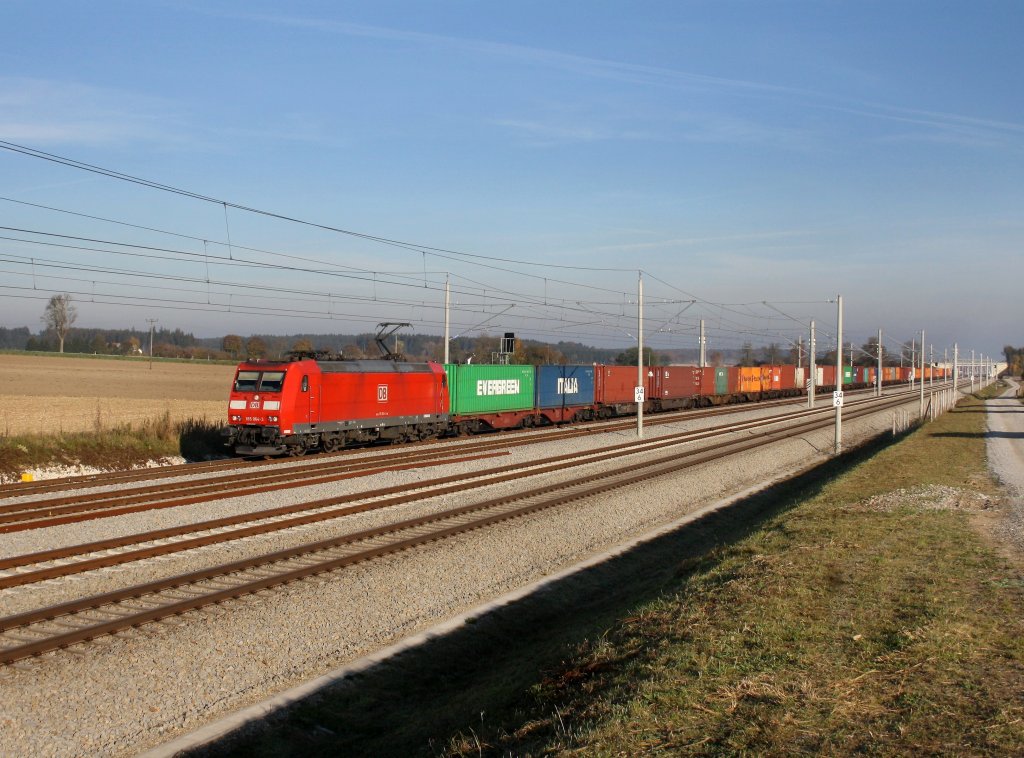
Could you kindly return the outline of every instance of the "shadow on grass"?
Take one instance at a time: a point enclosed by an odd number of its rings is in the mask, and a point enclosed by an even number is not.
[[[885,434],[869,444],[689,524],[597,566],[579,572],[528,597],[489,612],[446,634],[343,680],[186,755],[195,756],[408,756],[440,754],[453,738],[485,720],[490,728],[535,709],[529,690],[587,639],[594,639],[637,606],[716,566],[720,547],[740,540],[757,530],[769,519],[814,496],[830,480],[889,445],[893,438]]]
[[[219,425],[212,424],[204,419],[188,419],[180,424],[178,432],[180,454],[189,462],[209,460],[228,457],[227,450],[224,444],[224,438],[221,434]]]
[[[948,432],[931,434],[930,437],[941,438],[982,438],[987,439],[991,438],[1014,439],[1024,439],[1024,433],[1020,432],[1002,432],[988,431],[986,432],[971,433],[957,432]]]
[[[986,415],[991,414],[1019,414],[1024,412],[1024,405],[1019,408],[999,409],[994,409],[986,407],[968,408],[958,408],[956,412],[960,413],[977,414],[982,414]]]

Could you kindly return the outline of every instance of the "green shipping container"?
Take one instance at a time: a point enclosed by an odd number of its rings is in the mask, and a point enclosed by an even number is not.
[[[728,369],[725,367],[717,367],[715,370],[715,395],[724,395],[728,394]]]
[[[531,365],[445,364],[445,369],[448,379],[450,402],[450,411],[453,415],[482,414],[509,411],[519,411],[532,409],[534,404],[535,384],[535,369]]]
[[[843,384],[852,384],[854,377],[854,372],[853,367],[849,366],[843,366]]]

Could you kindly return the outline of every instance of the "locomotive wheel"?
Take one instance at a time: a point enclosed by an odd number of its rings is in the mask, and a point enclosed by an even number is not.
[[[306,454],[306,448],[300,445],[298,446],[290,447],[287,452],[288,456],[293,457],[300,457]]]
[[[343,447],[343,442],[342,438],[335,436],[330,437],[325,437],[320,444],[325,452],[335,452]]]

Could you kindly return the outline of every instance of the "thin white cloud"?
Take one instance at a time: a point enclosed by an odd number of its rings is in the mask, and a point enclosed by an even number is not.
[[[535,47],[346,22],[323,19],[265,14],[231,13],[194,7],[194,11],[218,16],[311,30],[346,36],[385,40],[475,53],[515,60],[528,64],[563,69],[589,76],[655,84],[669,84],[719,89],[723,88],[762,93],[787,93],[793,95],[814,95],[813,91],[767,83],[699,74],[660,67],[583,56]]]
[[[347,36],[391,41],[504,58],[532,65],[574,72],[583,76],[623,81],[654,86],[680,87],[784,100],[807,107],[823,107],[845,111],[870,119],[911,121],[939,130],[973,129],[989,135],[1024,132],[1024,124],[936,111],[922,110],[844,97],[838,94],[751,80],[722,77],[621,61],[583,56],[535,47],[325,19],[267,14],[226,13],[193,6],[195,12]]]
[[[599,246],[592,248],[593,252],[623,252],[683,247],[706,246],[727,244],[731,245],[740,242],[748,243],[816,236],[822,233],[816,230],[780,230],[782,231],[759,232],[745,234],[681,238],[671,238],[648,242],[641,242]]]
[[[636,129],[617,128],[607,125],[602,125],[593,120],[586,123],[575,124],[566,122],[516,119],[499,119],[491,121],[493,125],[526,135],[531,144],[544,146],[572,142],[631,141],[658,139],[652,132]]]
[[[180,130],[176,131],[171,128],[177,119],[172,106],[166,100],[124,91],[72,82],[15,77],[0,77],[0,139],[35,144],[93,144],[123,141],[181,141]]]

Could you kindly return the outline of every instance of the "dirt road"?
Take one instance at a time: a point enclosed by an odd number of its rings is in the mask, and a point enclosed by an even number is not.
[[[1024,554],[1024,405],[1016,396],[1019,386],[1015,381],[1007,380],[1011,387],[1000,397],[986,401],[987,429],[986,433],[987,451],[990,468],[1004,486],[1009,500],[1009,507],[1003,530],[1007,538]]]

